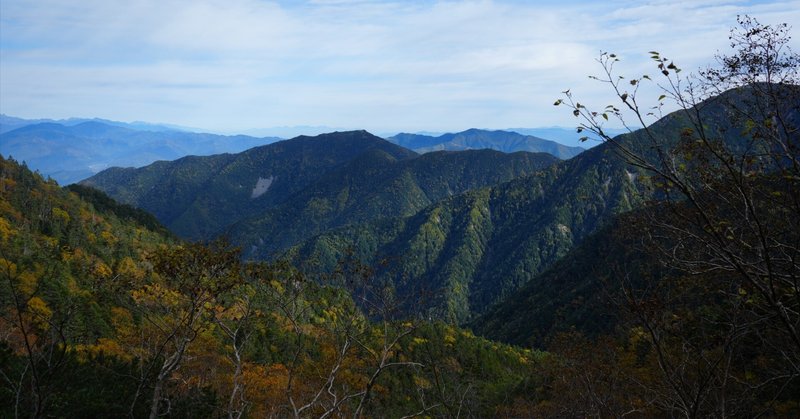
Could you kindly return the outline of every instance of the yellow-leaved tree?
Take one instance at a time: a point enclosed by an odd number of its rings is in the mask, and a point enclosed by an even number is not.
[[[219,241],[209,245],[187,244],[158,251],[150,258],[153,267],[151,275],[136,283],[130,292],[130,308],[141,321],[137,333],[139,339],[126,339],[128,343],[137,345],[132,350],[142,360],[147,362],[143,368],[139,387],[131,407],[132,412],[150,377],[154,380],[151,400],[150,417],[155,418],[162,414],[163,407],[168,405],[168,396],[165,392],[165,386],[184,361],[191,344],[206,331],[214,327],[219,312],[217,298],[242,283],[238,250],[230,249],[227,244]]]

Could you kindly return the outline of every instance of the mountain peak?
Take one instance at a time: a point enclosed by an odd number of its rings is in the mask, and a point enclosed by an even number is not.
[[[403,159],[416,156],[418,154],[413,151],[374,135],[365,130],[354,130],[352,131],[339,131],[321,134],[314,136],[302,136],[276,143],[291,146],[295,144],[306,144],[323,149],[330,147],[334,147],[338,149],[348,148],[355,152],[361,152],[373,148],[381,149],[396,159]]]

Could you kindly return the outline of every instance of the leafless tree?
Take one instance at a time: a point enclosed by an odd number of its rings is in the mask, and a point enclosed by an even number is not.
[[[657,250],[665,269],[675,270],[657,287],[621,282],[625,302],[647,332],[667,389],[676,404],[670,408],[691,417],[700,415],[701,404],[717,403],[714,414],[731,415],[725,389],[735,386],[753,391],[769,390],[775,398],[800,375],[800,143],[800,97],[799,56],[790,50],[788,25],[764,25],[744,15],[729,35],[733,54],[717,56],[717,63],[686,77],[673,61],[651,50],[659,76],[621,77],[615,68],[621,58],[605,52],[598,60],[604,73],[592,78],[609,85],[618,102],[596,111],[578,102],[569,90],[555,105],[566,105],[580,121],[578,130],[591,132],[641,174],[642,190],[648,189],[652,205],[645,213],[646,224],[639,230],[647,247]],[[694,315],[692,327],[715,329],[713,350],[703,335],[688,336],[689,322],[679,329],[664,315],[678,316],[680,310],[704,305],[690,296],[710,298],[719,311],[712,316]],[[733,370],[748,358],[767,358],[760,373],[737,374]],[[621,122],[632,133],[616,137],[609,136],[603,126],[611,119]],[[655,86],[660,96],[646,106],[643,85]],[[652,124],[671,105],[679,111]],[[757,353],[743,355],[745,345]]]

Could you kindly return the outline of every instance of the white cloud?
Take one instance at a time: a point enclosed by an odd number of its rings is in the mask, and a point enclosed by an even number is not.
[[[736,14],[750,13],[766,23],[787,22],[800,28],[800,2],[682,1],[559,2],[541,6],[532,2],[480,1],[385,1],[317,0],[300,3],[251,0],[133,0],[129,1],[3,0],[0,6],[0,111],[27,117],[97,116],[125,120],[154,120],[218,129],[292,125],[325,125],[378,130],[456,130],[472,126],[493,127],[573,124],[569,116],[550,106],[561,90],[571,88],[591,102],[603,103],[608,96],[604,86],[589,82],[586,76],[599,70],[594,60],[600,50],[616,51],[623,59],[624,69],[635,74],[652,70],[646,52],[656,48],[690,69],[710,61],[715,51],[726,47],[728,28],[734,24]]]

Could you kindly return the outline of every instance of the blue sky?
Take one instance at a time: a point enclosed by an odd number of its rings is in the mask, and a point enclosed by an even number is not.
[[[165,122],[209,130],[232,132],[276,126],[317,125],[349,129],[362,128],[381,133],[400,131],[456,131],[471,127],[494,128],[575,125],[567,110],[551,106],[562,90],[569,88],[586,103],[607,104],[608,88],[586,78],[599,70],[594,60],[602,49],[622,56],[621,70],[628,74],[654,73],[647,51],[658,50],[688,70],[710,63],[716,51],[727,51],[727,34],[738,14],[750,14],[764,23],[787,22],[800,32],[800,1],[527,1],[391,1],[325,0],[293,1],[229,0],[1,0],[0,5],[0,113],[29,118],[97,117],[126,121]]]

